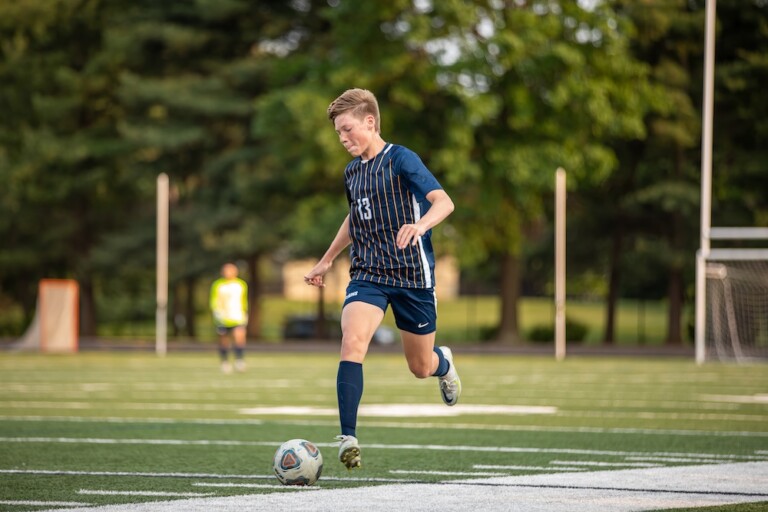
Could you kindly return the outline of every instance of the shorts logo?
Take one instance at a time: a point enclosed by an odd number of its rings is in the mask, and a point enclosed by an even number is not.
[[[422,328],[430,324],[428,323],[430,322],[424,322],[426,323],[421,324],[423,323],[418,324],[418,328]]]
[[[350,299],[348,298],[354,297],[358,295],[358,291],[354,291],[346,295],[345,300]]]

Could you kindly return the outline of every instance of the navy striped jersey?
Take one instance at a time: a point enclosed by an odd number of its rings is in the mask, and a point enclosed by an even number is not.
[[[349,233],[351,240],[350,256],[351,260],[350,277],[354,280],[360,280],[397,287],[428,289],[434,288],[434,254],[431,242],[431,230],[424,234],[415,246],[410,245],[404,249],[399,249],[396,244],[397,233],[402,225],[416,223],[431,206],[425,195],[441,186],[415,153],[403,146],[387,144],[382,151],[370,160],[365,161],[358,157],[348,164],[344,172],[346,193],[350,208]]]

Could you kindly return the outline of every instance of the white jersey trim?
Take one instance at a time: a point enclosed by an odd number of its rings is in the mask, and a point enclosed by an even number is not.
[[[429,262],[426,252],[423,247],[422,242],[422,237],[420,236],[417,241],[417,244],[419,252],[425,284],[425,288],[433,288],[433,279]],[[411,195],[414,214],[414,222],[418,222],[421,217],[420,207],[415,195]]]

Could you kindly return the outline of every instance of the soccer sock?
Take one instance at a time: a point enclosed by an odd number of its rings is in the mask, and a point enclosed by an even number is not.
[[[337,393],[341,431],[342,435],[348,435],[355,436],[356,428],[358,406],[361,400],[363,391],[363,377],[362,364],[349,361],[340,361],[337,376]]]
[[[241,347],[235,347],[234,350],[234,354],[236,359],[241,360],[243,359],[244,353],[244,349]]]
[[[227,348],[221,347],[220,346],[219,351],[220,357],[222,362],[226,362],[228,359],[228,352]]]
[[[439,376],[437,377],[445,376],[448,372],[450,368],[450,364],[445,358],[442,351],[439,347],[433,347],[433,351],[437,354],[438,358],[438,365],[436,370],[433,374],[433,376]]]

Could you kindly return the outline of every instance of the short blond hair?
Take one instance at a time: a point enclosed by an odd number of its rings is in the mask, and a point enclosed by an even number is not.
[[[333,123],[339,115],[350,112],[356,117],[363,120],[367,115],[372,115],[375,120],[376,131],[380,133],[380,117],[378,103],[376,97],[370,90],[355,88],[346,91],[334,100],[329,106],[327,110],[328,117]]]

